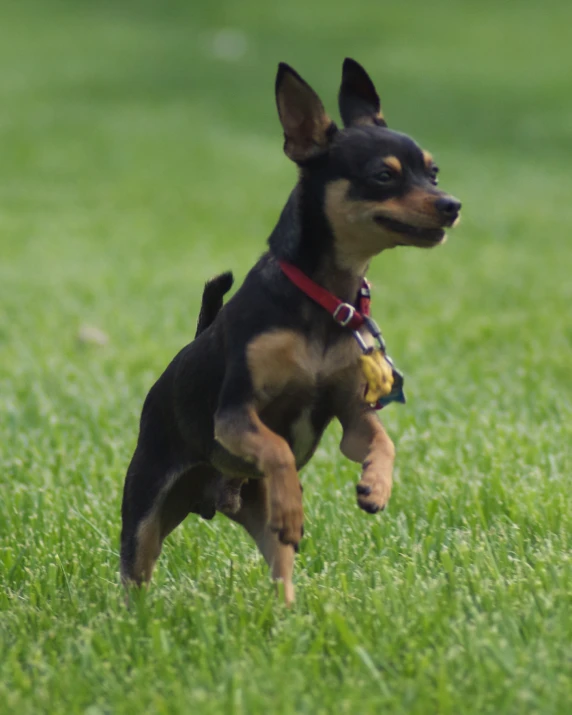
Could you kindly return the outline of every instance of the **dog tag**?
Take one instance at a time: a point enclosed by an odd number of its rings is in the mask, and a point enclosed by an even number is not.
[[[364,397],[365,402],[372,405],[377,403],[380,399],[389,395],[392,391],[394,380],[392,365],[388,361],[383,353],[379,350],[374,350],[366,354],[360,355],[360,364],[361,370],[366,382],[366,389]]]

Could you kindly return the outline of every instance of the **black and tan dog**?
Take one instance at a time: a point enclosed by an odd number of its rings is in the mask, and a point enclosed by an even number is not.
[[[420,149],[410,137],[388,130],[373,83],[360,65],[348,58],[344,63],[339,105],[345,129],[339,130],[326,113],[318,96],[288,65],[280,64],[276,81],[276,100],[285,138],[284,152],[299,167],[299,178],[270,237],[269,249],[247,275],[244,284],[223,308],[222,297],[232,284],[232,274],[223,274],[206,285],[196,338],[176,356],[147,395],[142,414],[138,443],[126,477],[122,507],[121,566],[123,581],[139,584],[149,581],[164,538],[192,511],[210,519],[218,509],[245,527],[254,539],[276,578],[283,580],[286,600],[293,601],[292,573],[295,552],[303,535],[302,490],[297,473],[310,459],[328,423],[336,417],[343,427],[342,454],[364,466],[357,488],[359,507],[373,514],[386,506],[391,492],[394,448],[373,407],[364,401],[364,377],[358,366],[361,351],[346,319],[337,321],[284,273],[283,265],[291,266],[346,304],[354,307],[371,258],[386,249],[401,246],[433,247],[444,241],[444,229],[456,223],[461,203],[437,188],[437,169],[430,154]],[[357,334],[367,339],[366,325]]]

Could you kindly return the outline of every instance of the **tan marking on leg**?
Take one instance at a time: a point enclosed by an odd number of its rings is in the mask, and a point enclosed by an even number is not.
[[[204,465],[198,465],[182,472],[173,472],[165,481],[164,485],[156,496],[151,511],[138,524],[135,536],[135,556],[133,562],[133,567],[130,571],[131,577],[123,576],[125,582],[132,580],[138,585],[149,583],[157,560],[161,552],[163,542],[170,532],[184,520],[190,511],[190,505],[200,497],[205,485],[205,479],[215,479],[216,475],[211,468]],[[200,473],[201,469],[206,470],[206,477]]]
[[[269,523],[271,528],[278,533],[281,541],[297,546],[302,537],[303,513],[301,489],[297,474],[294,455],[286,441],[263,424],[254,408],[249,406],[237,412],[215,417],[215,438],[230,452],[248,461],[254,462],[260,472],[268,478],[269,506]]]
[[[434,159],[431,153],[427,151],[423,150],[423,157],[425,165],[427,169],[431,169],[434,164]]]
[[[268,486],[266,478],[255,482],[251,482],[245,486],[243,505],[238,513],[228,515],[235,521],[243,526],[255,541],[264,558],[271,570],[272,579],[283,583],[285,601],[287,605],[293,604],[295,597],[292,579],[295,556],[293,546],[282,544],[268,526]]]
[[[358,415],[345,427],[342,441],[340,447],[343,454],[352,461],[364,463],[361,479],[357,486],[358,496],[358,505],[367,512],[374,513],[384,508],[389,500],[392,487],[392,475],[395,452],[393,443],[383,428],[378,418],[373,412],[367,411]]]
[[[274,534],[268,534],[267,538],[270,543],[268,548],[272,550],[270,562],[272,570],[272,577],[274,580],[282,583],[284,591],[284,599],[287,606],[293,605],[295,598],[295,594],[292,579],[295,555],[294,549],[291,546],[280,543]]]
[[[133,574],[138,585],[142,583],[148,584],[151,578],[154,567],[161,551],[160,524],[158,510],[154,509],[152,513],[145,518],[140,524],[137,530],[136,539],[136,554],[134,562]]]

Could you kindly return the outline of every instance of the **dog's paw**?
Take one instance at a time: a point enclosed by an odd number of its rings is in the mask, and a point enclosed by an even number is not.
[[[385,509],[390,497],[391,491],[391,482],[388,482],[382,478],[374,479],[362,479],[356,486],[358,507],[369,513],[374,514]]]
[[[291,494],[281,496],[280,498],[274,498],[271,494],[270,505],[270,513],[269,526],[271,530],[277,533],[279,540],[284,544],[293,546],[294,550],[298,551],[299,545],[304,533],[304,517],[302,501],[302,493],[301,488],[294,488]]]

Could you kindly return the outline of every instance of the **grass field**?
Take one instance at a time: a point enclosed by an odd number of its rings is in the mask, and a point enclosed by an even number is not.
[[[572,111],[569,1],[388,3],[272,2],[23,2],[1,5],[0,42],[0,713],[421,713],[562,714],[572,712],[572,327],[571,189]],[[307,524],[296,572],[298,602],[290,612],[277,602],[265,568],[245,534],[221,516],[209,523],[192,516],[167,542],[151,588],[126,611],[118,581],[119,506],[125,470],[134,445],[141,402],[154,379],[193,333],[202,285],[210,275],[231,267],[240,281],[259,254],[296,176],[285,156],[272,93],[277,61],[289,61],[319,91],[332,113],[344,55],[360,60],[376,80],[390,125],[413,135],[439,159],[442,185],[464,201],[464,221],[445,246],[430,252],[408,249],[383,255],[373,263],[374,309],[394,357],[407,376],[408,405],[388,407],[383,419],[398,448],[396,483],[388,512],[373,518],[355,506],[356,469],[338,453],[339,429],[334,425],[303,476]],[[110,337],[105,347],[77,342],[78,331],[85,324],[98,327]]]

